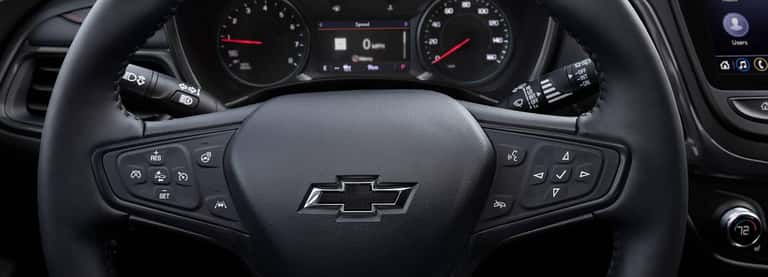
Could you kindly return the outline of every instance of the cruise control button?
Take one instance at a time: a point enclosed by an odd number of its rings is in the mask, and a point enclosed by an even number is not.
[[[159,185],[167,185],[170,183],[170,179],[167,168],[159,167],[154,167],[149,169],[149,171],[151,175],[152,183]]]
[[[212,168],[216,167],[220,167],[221,157],[220,157],[223,152],[221,147],[214,147],[212,148],[207,148],[200,150],[196,151],[195,158],[199,166]]]
[[[537,185],[542,184],[546,181],[547,175],[547,170],[545,167],[541,166],[536,166],[532,171],[530,174],[529,179],[529,184],[532,185]]]
[[[485,210],[483,214],[483,219],[489,219],[503,216],[507,214],[511,211],[514,201],[514,197],[499,195],[495,195],[490,198],[486,206]]]
[[[500,154],[503,166],[517,166],[523,163],[525,159],[526,155],[526,150],[519,147],[507,145],[501,145],[497,147]]]
[[[128,181],[129,179],[130,184],[142,184],[146,182],[146,176],[144,168],[139,166],[129,166],[126,171],[126,177]]]
[[[185,186],[189,186],[191,181],[191,177],[189,172],[183,167],[176,167],[178,168],[174,168],[172,177],[173,176],[174,180],[177,185]]]
[[[175,196],[173,192],[173,189],[169,187],[156,187],[154,190],[153,198],[158,201],[165,202],[170,202],[174,201]]]
[[[212,215],[229,220],[238,221],[239,219],[232,203],[229,197],[223,196],[213,196],[206,199],[206,204],[207,208]]]
[[[552,181],[555,183],[564,183],[569,181],[571,177],[571,168],[569,167],[557,166],[559,167],[554,167],[552,171]]]
[[[150,165],[162,165],[165,163],[166,157],[166,151],[160,150],[154,150],[147,154],[147,160]]]

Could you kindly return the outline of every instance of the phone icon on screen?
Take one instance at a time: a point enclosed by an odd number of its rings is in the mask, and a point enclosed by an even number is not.
[[[754,66],[756,70],[760,72],[764,72],[768,70],[768,60],[764,59],[766,58],[759,57],[754,59]]]

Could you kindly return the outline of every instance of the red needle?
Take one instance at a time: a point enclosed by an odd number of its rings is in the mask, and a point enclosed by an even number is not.
[[[248,45],[262,45],[263,43],[262,41],[252,40],[231,39],[226,38],[222,38],[220,42],[227,43],[241,44]]]
[[[461,42],[454,46],[443,54],[441,55],[432,62],[433,65],[438,63],[453,54],[460,49],[470,42],[472,40],[469,38],[465,38],[465,39],[461,41]]]

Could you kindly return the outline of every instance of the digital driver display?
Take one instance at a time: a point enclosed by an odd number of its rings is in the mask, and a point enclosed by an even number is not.
[[[312,57],[317,61],[315,71],[323,73],[375,74],[380,73],[404,72],[408,70],[409,50],[409,35],[410,25],[408,21],[396,20],[359,20],[355,21],[321,21],[318,25],[318,31],[314,40]]]

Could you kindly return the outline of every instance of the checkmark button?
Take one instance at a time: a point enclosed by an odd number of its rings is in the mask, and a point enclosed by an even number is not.
[[[569,167],[559,166],[552,168],[552,182],[555,183],[565,183],[569,181],[571,177],[571,173],[572,169]]]

